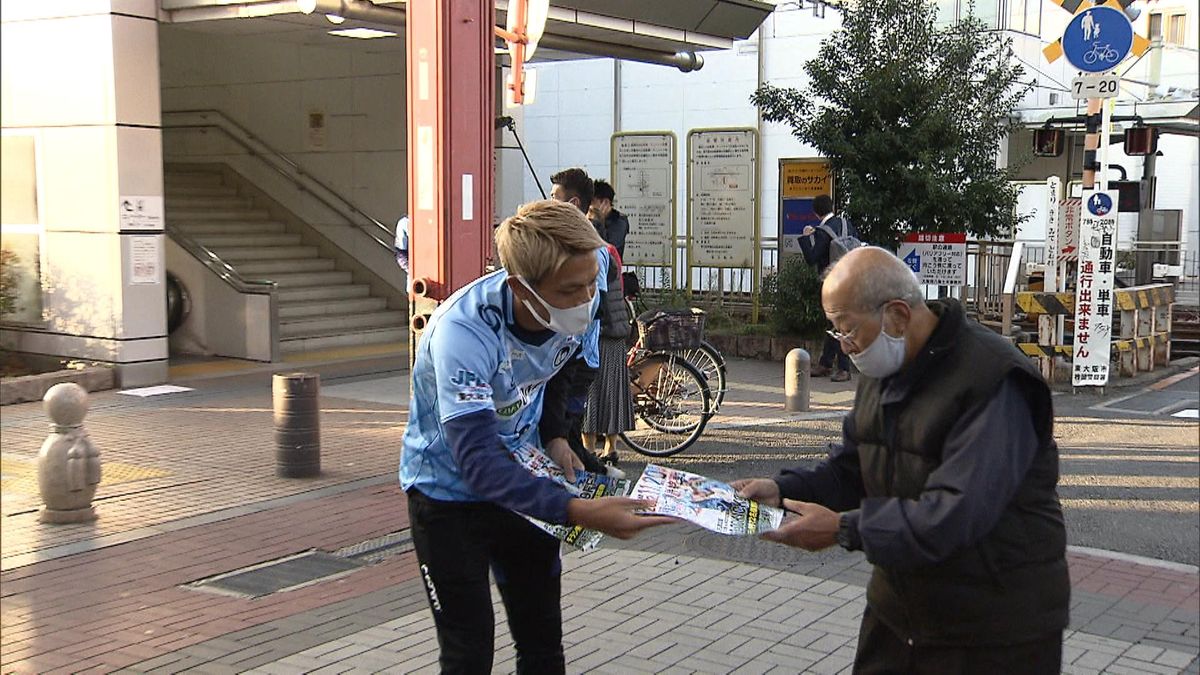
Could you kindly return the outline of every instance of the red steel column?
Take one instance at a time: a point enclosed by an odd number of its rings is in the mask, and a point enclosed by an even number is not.
[[[494,167],[493,160],[495,101],[494,78],[494,10],[492,0],[409,0],[406,4],[409,208],[410,220],[410,264],[415,286],[411,313],[414,318],[414,333],[424,327],[421,320],[433,304],[482,275],[490,252],[492,237]]]

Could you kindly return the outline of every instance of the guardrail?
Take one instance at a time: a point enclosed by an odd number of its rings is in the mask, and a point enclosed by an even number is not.
[[[1113,310],[1118,319],[1119,331],[1111,338],[1113,351],[1117,356],[1119,375],[1128,377],[1166,365],[1170,358],[1171,329],[1174,303],[1174,287],[1170,284],[1153,284],[1144,286],[1114,289]],[[1043,375],[1053,382],[1058,356],[1070,362],[1074,353],[1074,344],[1065,344],[1066,330],[1053,330],[1056,320],[1062,318],[1060,325],[1072,324],[1075,311],[1075,292],[1015,292],[1015,304],[1030,317],[1039,317],[1038,342],[1034,343],[1018,343],[1018,347],[1026,354],[1038,360]],[[1040,317],[1051,317],[1050,321],[1041,321]]]

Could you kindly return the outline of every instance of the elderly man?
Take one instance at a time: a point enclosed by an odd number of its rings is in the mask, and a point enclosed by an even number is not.
[[[1059,673],[1063,630],[1068,624],[1070,586],[1065,555],[1065,527],[1057,494],[1058,452],[1052,435],[1053,413],[1049,389],[1027,358],[998,335],[968,320],[956,300],[924,301],[917,280],[902,262],[885,250],[866,246],[849,252],[833,267],[823,286],[822,301],[837,338],[863,375],[852,411],[844,418],[842,442],[817,466],[785,470],[774,478],[735,482],[744,495],[784,507],[797,515],[765,538],[813,551],[835,545],[864,552],[875,568],[868,587],[855,664],[855,673]]]

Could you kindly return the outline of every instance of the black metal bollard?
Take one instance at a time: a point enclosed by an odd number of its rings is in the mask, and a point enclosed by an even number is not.
[[[319,375],[312,373],[288,373],[273,375],[273,402],[276,448],[276,474],[281,477],[294,478],[317,476],[320,472]]]

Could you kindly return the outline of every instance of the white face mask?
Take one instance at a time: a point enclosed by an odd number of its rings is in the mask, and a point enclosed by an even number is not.
[[[903,337],[894,337],[887,334],[886,330],[881,328],[879,336],[865,349],[849,356],[862,375],[876,379],[881,379],[891,376],[900,370],[904,363],[906,352],[906,344]]]
[[[555,308],[545,301],[530,285],[524,278],[517,278],[549,314],[549,319],[544,319],[535,309],[529,300],[522,300],[523,304],[530,312],[536,321],[545,328],[560,334],[570,336],[579,336],[586,332],[594,317],[593,301],[597,298],[595,292],[588,301],[577,306],[565,309]]]

